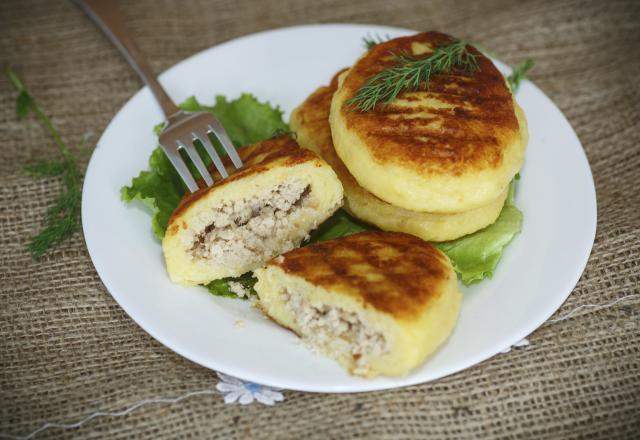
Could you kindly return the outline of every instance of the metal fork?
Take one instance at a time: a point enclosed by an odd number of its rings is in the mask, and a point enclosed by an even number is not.
[[[243,164],[240,158],[222,125],[211,113],[205,112],[187,113],[178,108],[160,84],[151,70],[146,59],[140,51],[129,33],[113,0],[74,0],[74,3],[90,17],[120,51],[125,58],[149,88],[165,114],[168,124],[159,137],[159,142],[163,150],[191,192],[195,192],[199,187],[180,154],[181,149],[187,154],[208,186],[214,185],[213,178],[198,153],[194,145],[195,140],[201,142],[221,176],[225,179],[229,175],[209,138],[210,132],[217,138],[228,155],[236,169],[242,168]]]

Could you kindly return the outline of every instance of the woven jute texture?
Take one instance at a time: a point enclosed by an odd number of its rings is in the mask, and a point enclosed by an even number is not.
[[[531,79],[561,107],[582,141],[594,175],[598,198],[598,233],[585,273],[556,318],[582,304],[602,304],[640,292],[640,177],[640,3],[620,1],[567,2],[547,1],[345,1],[145,0],[119,3],[127,22],[158,73],[197,51],[236,37],[271,28],[317,22],[349,22],[387,24],[425,30],[437,29],[478,42],[512,65],[530,56],[537,62]],[[635,296],[605,310],[582,309],[570,319],[544,325],[528,337],[532,345],[512,350],[450,377],[410,388],[365,394],[331,395],[286,392],[286,402],[273,407],[224,405],[220,395],[192,397],[175,405],[147,405],[125,417],[101,417],[73,430],[49,429],[38,438],[463,438],[637,438],[640,434],[640,301]],[[176,355],[146,334],[116,304],[97,276],[80,233],[38,262],[26,253],[27,240],[42,227],[45,210],[61,187],[56,179],[34,179],[21,174],[21,168],[32,160],[55,157],[56,149],[36,120],[16,121],[14,107],[15,91],[3,76],[0,87],[0,432],[24,435],[48,421],[74,422],[98,410],[117,411],[144,399],[175,396],[216,385],[214,373]],[[140,81],[108,41],[71,3],[59,1],[0,1],[0,59],[10,62],[23,77],[75,152],[85,132],[100,133],[125,101],[141,87]]]

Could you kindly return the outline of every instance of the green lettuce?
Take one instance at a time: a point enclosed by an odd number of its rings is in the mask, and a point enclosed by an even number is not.
[[[121,189],[121,196],[123,201],[130,202],[137,200],[141,202],[151,210],[152,216],[152,230],[159,239],[163,238],[170,215],[178,205],[186,189],[181,179],[161,149],[156,147],[149,158],[149,170],[140,172],[138,176],[133,178],[130,186],[126,186]]]
[[[206,285],[209,292],[217,296],[230,297],[235,298],[238,296],[230,290],[229,282],[236,282],[240,284],[252,295],[256,295],[254,288],[254,286],[257,281],[252,272],[248,272],[238,277],[231,277],[215,280]]]
[[[514,205],[515,178],[510,185],[508,197],[498,219],[491,225],[474,233],[455,240],[434,244],[439,248],[449,257],[456,271],[465,285],[467,285],[481,281],[487,277],[492,278],[494,270],[502,255],[504,249],[522,229],[523,213]]]

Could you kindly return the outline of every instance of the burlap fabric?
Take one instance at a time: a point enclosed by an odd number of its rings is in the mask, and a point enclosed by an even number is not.
[[[532,79],[561,107],[582,140],[594,174],[598,197],[598,231],[593,253],[583,277],[556,317],[582,304],[601,304],[639,292],[640,184],[640,80],[640,3],[632,2],[382,1],[200,1],[150,1],[120,2],[128,23],[157,71],[162,71],[187,56],[228,39],[271,28],[314,22],[351,22],[387,24],[419,29],[439,29],[483,43],[511,65],[531,56],[537,61]],[[286,401],[274,407],[224,405],[220,395],[193,397],[175,405],[148,405],[125,417],[96,418],[77,430],[48,429],[38,437],[71,438],[484,438],[638,438],[640,431],[640,302],[636,296],[605,310],[581,309],[573,318],[541,327],[530,336],[531,346],[500,355],[460,373],[435,382],[403,389],[366,394],[326,395],[286,392]],[[80,233],[41,261],[34,262],[25,250],[29,238],[42,226],[43,214],[60,186],[55,179],[37,180],[21,175],[21,167],[31,160],[55,156],[55,148],[35,120],[15,121],[14,92],[4,77],[0,79],[0,298],[0,431],[25,435],[47,421],[76,421],[97,410],[119,410],[146,398],[172,397],[216,384],[215,374],[176,355],[144,333],[114,302],[95,272]],[[99,134],[122,105],[142,84],[102,34],[70,2],[0,1],[0,58],[11,63],[22,75],[74,149],[87,131]]]

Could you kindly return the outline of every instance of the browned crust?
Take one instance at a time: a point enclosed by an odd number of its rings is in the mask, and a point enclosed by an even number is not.
[[[388,203],[362,188],[336,154],[329,123],[329,116],[332,98],[338,87],[338,78],[346,69],[342,69],[333,76],[329,85],[320,87],[309,96],[292,114],[291,122],[292,128],[296,125],[299,130],[302,126],[309,133],[308,141],[314,145],[304,145],[320,155],[333,169],[339,177],[345,187],[349,187],[354,191],[360,191],[383,203]]]
[[[341,113],[349,130],[356,132],[366,144],[374,159],[381,163],[395,163],[407,168],[412,168],[419,172],[435,172],[445,174],[459,175],[470,169],[498,168],[501,163],[504,149],[509,147],[518,136],[519,126],[515,113],[512,95],[501,74],[490,60],[471,46],[470,51],[477,56],[480,71],[472,73],[456,72],[431,76],[428,90],[400,94],[399,99],[415,103],[425,96],[439,101],[453,108],[435,108],[431,106],[403,107],[396,105],[397,101],[388,105],[379,105],[371,112],[361,112],[346,105],[342,107]],[[354,96],[359,88],[371,77],[385,68],[396,64],[391,54],[411,53],[412,42],[426,43],[433,48],[449,43],[454,38],[439,32],[426,32],[417,35],[395,39],[377,45],[358,61],[348,73],[342,86],[348,99]],[[429,112],[429,117],[409,118],[417,112]]]
[[[194,193],[189,193],[184,196],[179,205],[169,218],[167,234],[176,234],[179,229],[179,224],[176,220],[191,206],[211,191],[217,191],[235,181],[261,173],[275,166],[292,167],[307,162],[317,162],[317,166],[322,166],[322,162],[314,153],[302,148],[289,135],[284,135],[245,147],[238,150],[244,165],[241,169],[236,171],[227,178],[220,181],[221,177],[211,164],[209,170],[214,177],[215,184],[207,188],[202,180],[198,182],[200,189]],[[225,155],[223,162],[227,171],[235,168],[229,158]]]
[[[431,244],[408,234],[385,232],[365,232],[334,240],[321,242],[287,252],[282,261],[271,260],[268,265],[277,266],[289,274],[300,277],[317,286],[357,298],[365,307],[369,306],[398,318],[411,319],[420,316],[429,302],[443,293],[443,284],[454,275],[447,257]]]
[[[308,127],[309,131],[314,132],[314,138],[318,138],[318,144],[323,145],[328,144],[333,145],[330,128],[328,120],[332,97],[338,86],[338,76],[348,69],[344,68],[339,71],[333,76],[329,85],[320,87],[315,91],[294,111],[301,125]]]

